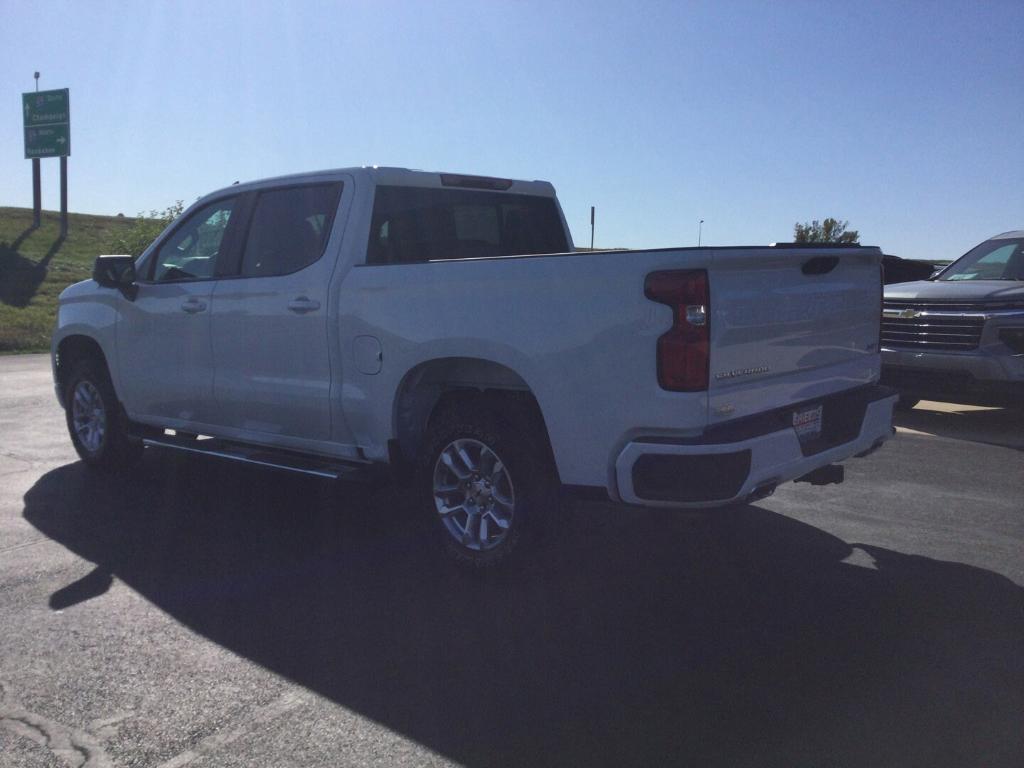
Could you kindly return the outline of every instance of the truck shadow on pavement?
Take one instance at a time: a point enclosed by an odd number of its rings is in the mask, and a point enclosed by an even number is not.
[[[547,531],[546,541],[517,572],[473,577],[449,566],[424,545],[429,532],[406,496],[391,488],[347,501],[328,483],[152,451],[131,481],[101,480],[76,463],[46,473],[26,495],[24,516],[35,528],[98,566],[82,585],[62,585],[50,602],[61,607],[98,596],[115,577],[203,637],[465,765],[928,765],[1017,765],[1024,750],[1019,719],[1024,703],[1024,590],[1000,575],[978,568],[854,544],[754,505],[698,519],[602,504],[582,505]]]

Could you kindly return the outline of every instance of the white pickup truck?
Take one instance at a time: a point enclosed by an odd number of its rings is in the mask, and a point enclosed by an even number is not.
[[[714,507],[763,498],[785,481],[839,482],[841,460],[873,450],[890,437],[894,392],[879,386],[880,252],[877,248],[824,246],[714,247],[576,253],[551,184],[390,168],[352,168],[237,184],[198,200],[139,257],[100,256],[92,278],[63,291],[52,346],[54,379],[74,446],[86,464],[104,468],[124,467],[152,444],[332,477],[388,465],[396,476],[414,482],[445,546],[456,558],[481,567],[504,560],[539,517],[558,514],[557,498],[568,488],[639,506]]]

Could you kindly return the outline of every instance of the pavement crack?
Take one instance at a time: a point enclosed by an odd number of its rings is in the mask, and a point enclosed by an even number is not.
[[[48,750],[56,757],[74,768],[113,768],[113,764],[97,740],[86,732],[67,726],[26,709],[13,700],[9,692],[11,687],[0,680],[0,725],[18,736],[28,739]]]
[[[157,768],[181,768],[205,756],[210,755],[240,739],[247,737],[259,727],[268,723],[307,703],[307,697],[301,693],[291,692],[284,694],[272,702],[254,711],[245,721],[230,730],[220,731],[205,738],[193,747],[160,764]]]
[[[26,542],[24,542],[6,547],[0,548],[0,554],[10,552],[15,550],[32,546],[49,540],[46,536],[41,536]]]
[[[15,453],[10,451],[0,450],[0,457],[3,457],[27,464],[31,467],[35,465],[37,462],[29,458],[22,457]]]

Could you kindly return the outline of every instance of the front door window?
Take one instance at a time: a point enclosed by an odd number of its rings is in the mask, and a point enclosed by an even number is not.
[[[217,258],[220,252],[235,203],[235,198],[209,204],[189,217],[160,248],[155,257],[152,278],[156,282],[165,282],[214,278]]]

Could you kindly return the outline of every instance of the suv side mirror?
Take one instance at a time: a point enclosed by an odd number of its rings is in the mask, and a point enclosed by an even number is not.
[[[127,255],[101,255],[96,258],[92,277],[100,286],[119,289],[130,299],[134,299],[136,276],[133,256]]]

